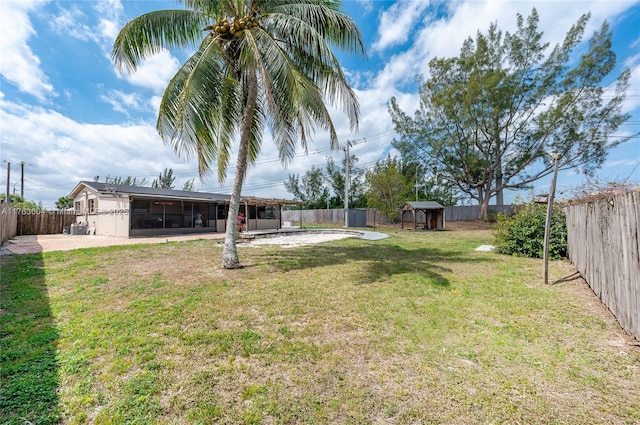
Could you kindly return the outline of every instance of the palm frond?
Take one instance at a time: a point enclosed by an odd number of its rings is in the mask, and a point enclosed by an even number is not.
[[[282,13],[271,13],[265,24],[267,33],[271,35],[278,48],[288,53],[296,67],[301,68],[306,75],[318,85],[329,102],[342,110],[348,115],[352,130],[358,130],[359,106],[355,94],[349,85],[338,61],[325,38],[327,30],[323,25],[330,26],[337,22],[340,26],[343,19],[349,19],[327,7],[315,4],[297,3],[278,7],[273,9],[282,12],[296,12],[293,16]],[[359,39],[360,35],[356,27],[354,36]]]
[[[163,49],[194,44],[204,36],[198,50],[180,69],[168,86],[163,97],[157,125],[161,137],[181,155],[198,158],[198,166],[201,174],[217,165],[219,180],[223,182],[230,157],[233,138],[238,137],[242,119],[251,119],[251,125],[242,130],[248,132],[248,164],[254,163],[260,151],[265,126],[270,128],[281,159],[285,164],[293,159],[298,142],[305,150],[316,129],[328,130],[332,148],[338,147],[338,137],[327,104],[346,112],[353,130],[358,128],[359,104],[333,51],[334,47],[348,52],[365,54],[360,33],[352,20],[340,11],[340,2],[325,0],[181,0],[189,10],[152,12],[135,19],[123,28],[114,45],[113,58],[120,70],[132,73],[144,58]],[[223,17],[230,19],[255,15],[260,23],[242,30],[237,36],[202,32]],[[248,105],[246,94],[247,78],[258,83],[260,96],[257,105]],[[254,111],[252,116],[247,117],[247,111]]]
[[[329,65],[337,62],[330,49],[320,40],[317,44],[321,47],[314,53],[321,52],[318,56],[309,54],[304,50],[283,42],[279,38],[272,36],[271,28],[266,26],[264,30],[253,33],[247,37],[247,43],[251,43],[252,59],[262,74],[263,89],[272,115],[274,119],[271,123],[274,139],[280,151],[281,158],[285,163],[292,158],[295,152],[296,140],[299,136],[301,145],[306,149],[307,140],[312,134],[316,126],[329,131],[332,147],[337,147],[338,141],[333,123],[325,105],[323,95],[327,95],[333,104],[340,100],[348,114],[353,126],[357,127],[359,108],[357,100],[340,69]],[[318,33],[311,30],[309,34],[318,37]],[[323,62],[322,54],[328,58],[328,63]],[[291,18],[299,24],[305,26],[296,18]]]
[[[212,166],[216,159],[224,161],[228,156],[228,146],[235,130],[240,112],[237,80],[229,78],[226,63],[221,60],[221,54],[213,36],[209,36],[202,44],[199,49],[181,68],[168,85],[161,102],[157,128],[164,141],[172,146],[177,153],[190,157],[197,156],[201,175]],[[224,167],[218,171],[226,172]]]
[[[319,34],[319,38],[346,53],[366,56],[366,50],[362,41],[361,33],[352,19],[341,11],[341,1],[313,0],[291,1],[270,2],[268,14],[269,19],[278,20],[282,23],[295,18],[305,23]]]
[[[164,49],[194,47],[202,40],[202,32],[208,21],[204,15],[190,10],[162,10],[148,13],[140,16],[127,23],[121,30],[115,40],[111,56],[119,72],[126,74],[134,73],[142,60],[158,53]]]

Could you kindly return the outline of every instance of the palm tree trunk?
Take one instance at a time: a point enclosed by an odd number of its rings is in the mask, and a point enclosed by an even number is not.
[[[247,168],[248,160],[248,153],[252,127],[254,123],[254,118],[256,107],[258,88],[257,78],[255,74],[247,75],[247,96],[240,137],[240,144],[237,157],[234,181],[230,201],[222,260],[222,268],[229,269],[242,268],[238,256],[236,242],[238,230],[237,221],[241,196],[242,187]]]

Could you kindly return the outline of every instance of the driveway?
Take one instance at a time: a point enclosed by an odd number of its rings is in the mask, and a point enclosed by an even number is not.
[[[124,238],[103,236],[87,235],[71,235],[65,234],[43,235],[33,235],[17,236],[5,242],[0,249],[0,255],[23,254],[27,254],[51,251],[66,251],[75,249],[135,244],[139,244],[160,243],[174,241],[183,241],[199,239],[224,239],[224,234],[214,233],[216,234],[199,234],[146,237]]]

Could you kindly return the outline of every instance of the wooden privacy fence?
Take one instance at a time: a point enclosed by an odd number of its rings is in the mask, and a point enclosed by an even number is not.
[[[306,223],[345,223],[345,218],[344,209],[313,209],[309,210],[282,210],[282,222],[298,223],[302,220],[303,225]],[[390,222],[387,218],[378,213],[376,209],[372,208],[357,208],[357,210],[366,210],[366,219],[367,225],[380,224],[386,224]]]
[[[473,205],[469,206],[445,206],[445,217],[446,221],[469,221],[478,219],[480,212],[480,205]],[[505,214],[509,215],[513,213],[512,205],[489,205],[489,211],[492,212]]]
[[[1,240],[0,244],[2,244],[13,237],[17,234],[17,229],[18,211],[10,206],[3,203],[0,206],[0,226]]]
[[[344,209],[315,209],[311,210],[286,210],[282,211],[282,221],[299,223],[301,218],[303,223],[344,223]],[[478,219],[480,208],[477,204],[473,206],[449,206],[445,207],[445,221],[465,221]],[[367,225],[373,225],[374,223],[381,224],[390,224],[388,218],[373,208],[367,208]],[[507,214],[512,214],[512,209],[511,205],[505,205],[501,206],[491,205],[489,209],[496,212]],[[400,223],[400,214],[396,218],[396,222]]]
[[[335,223],[340,222],[344,223],[344,209],[315,209],[311,210],[282,210],[282,221],[294,223],[298,223],[302,220],[303,223]]]
[[[20,210],[17,215],[17,235],[31,235],[54,234],[59,234],[63,233],[63,228],[69,226],[75,222],[75,211],[66,211],[62,210],[56,211],[48,211]]]
[[[566,208],[569,257],[594,292],[616,317],[622,327],[640,341],[640,190],[624,194],[614,195],[609,198]]]

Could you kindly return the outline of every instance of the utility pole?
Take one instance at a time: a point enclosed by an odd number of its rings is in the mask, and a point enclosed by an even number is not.
[[[545,228],[543,252],[543,264],[544,285],[548,284],[548,262],[549,250],[550,228],[553,207],[556,183],[560,153],[552,153],[549,155],[553,158],[554,164],[554,171],[548,196],[547,214]]]
[[[349,227],[348,214],[348,209],[349,187],[349,167],[350,157],[349,148],[352,142],[349,140],[347,140],[345,148],[346,161],[345,170],[345,191],[344,198],[345,220],[345,227]]]
[[[20,195],[24,201],[24,165],[25,165],[24,161],[21,161],[20,166],[21,164],[21,186]]]
[[[415,180],[416,178],[415,184],[415,188],[416,202],[420,201],[419,200],[419,189],[418,172],[419,168],[420,167],[416,166],[416,173]]]
[[[5,202],[8,204],[6,205],[10,205],[10,162],[7,162],[7,174],[6,193],[6,197]]]
[[[349,227],[348,218],[348,207],[350,187],[350,155],[349,150],[350,146],[363,142],[367,142],[365,138],[355,140],[348,140],[346,143],[344,148],[346,157],[345,172],[345,196],[344,200],[345,212],[345,227]]]

